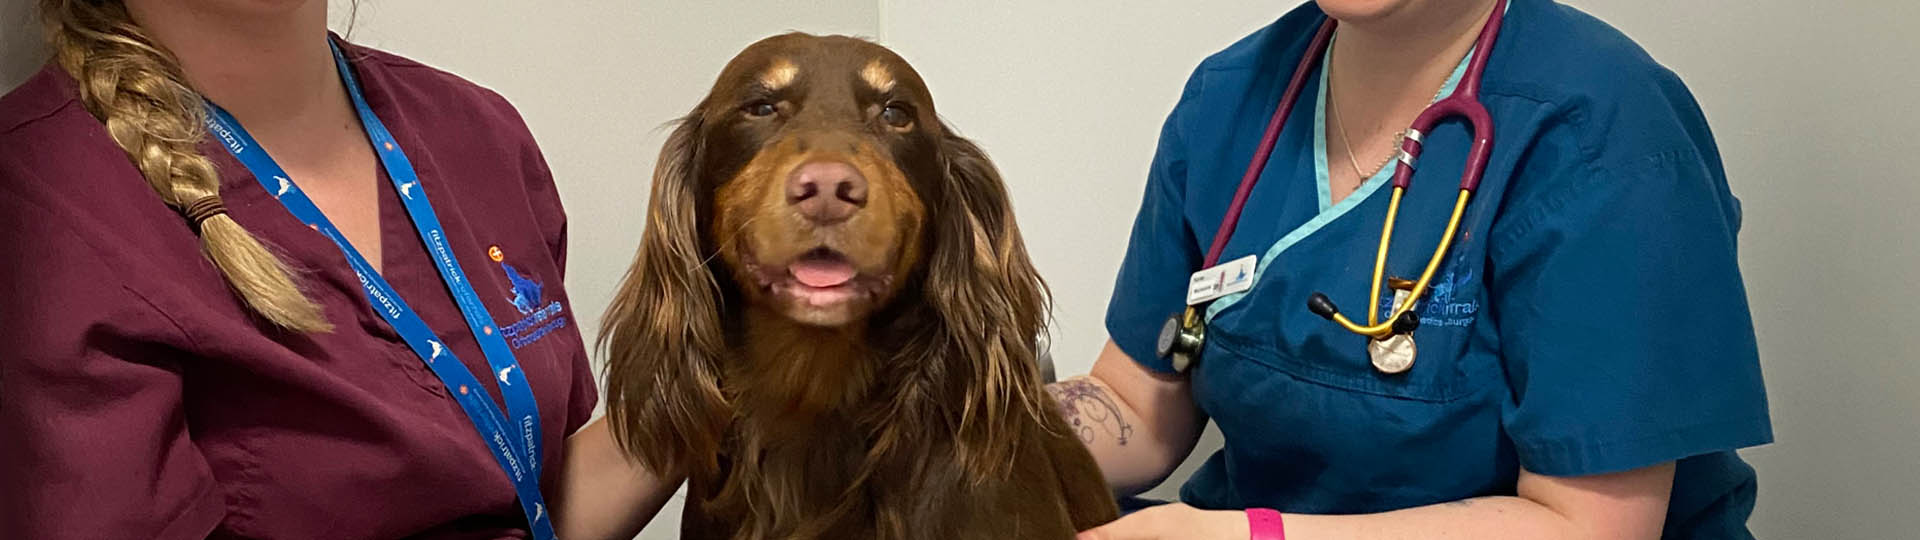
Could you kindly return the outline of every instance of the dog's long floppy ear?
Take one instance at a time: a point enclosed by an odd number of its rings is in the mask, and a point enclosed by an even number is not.
[[[627,453],[657,475],[699,474],[717,471],[717,453],[730,413],[720,387],[718,358],[724,346],[720,288],[703,257],[699,218],[702,115],[698,109],[681,120],[665,144],[656,166],[641,247],[605,316],[598,342],[607,357],[606,381],[608,413],[615,436]]]
[[[962,420],[958,428],[961,464],[978,478],[1000,478],[1000,468],[1011,462],[1021,434],[1006,428],[1024,424],[1007,420],[1006,415],[1054,415],[1041,385],[1035,340],[1044,334],[1050,301],[1048,290],[1029,258],[1020,235],[1005,184],[994,165],[976,144],[943,127],[941,143],[946,172],[940,209],[933,222],[935,239],[927,276],[928,299],[940,316],[946,350],[959,352],[958,357],[945,359],[967,382]]]

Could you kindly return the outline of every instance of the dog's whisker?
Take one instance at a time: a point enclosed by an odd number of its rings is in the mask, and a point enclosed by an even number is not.
[[[735,245],[743,235],[747,228],[763,216],[753,215],[744,220],[732,233],[722,236],[719,243],[711,253],[703,258],[690,269],[704,267],[718,257],[725,250]]]

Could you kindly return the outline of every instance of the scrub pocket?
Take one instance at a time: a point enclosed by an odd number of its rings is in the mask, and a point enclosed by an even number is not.
[[[1424,351],[1407,374],[1387,375],[1374,371],[1363,352],[1316,360],[1272,355],[1270,348],[1245,347],[1235,341],[1214,339],[1194,375],[1195,400],[1217,425],[1227,442],[1182,491],[1183,498],[1199,507],[1222,508],[1285,504],[1283,511],[1312,513],[1385,511],[1485,494],[1513,478],[1513,470],[1488,457],[1512,453],[1500,425],[1500,387],[1497,377],[1462,378],[1452,351]],[[1435,474],[1436,466],[1448,469],[1448,474]]]
[[[1304,339],[1284,335],[1276,323],[1252,329],[1251,338],[1244,332],[1220,331],[1208,336],[1207,350],[1203,352],[1202,365],[1219,357],[1230,358],[1222,361],[1255,363],[1300,381],[1332,389],[1388,398],[1440,403],[1458,399],[1485,385],[1484,374],[1495,363],[1487,359],[1471,359],[1467,353],[1476,326],[1421,328],[1413,334],[1417,353],[1412,367],[1405,372],[1394,374],[1382,373],[1373,366],[1367,351],[1369,338],[1350,333],[1328,321],[1293,318],[1290,322],[1324,326],[1310,329],[1293,328],[1294,332],[1306,334]],[[1229,323],[1243,323],[1251,317],[1236,317]]]

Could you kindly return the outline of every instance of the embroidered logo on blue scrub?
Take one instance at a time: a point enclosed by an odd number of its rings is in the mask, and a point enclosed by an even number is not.
[[[543,283],[505,262],[504,254],[497,245],[488,249],[489,258],[496,262],[508,279],[510,285],[507,297],[509,301],[523,317],[518,321],[501,327],[502,334],[515,349],[522,348],[567,325],[567,318],[562,314],[563,306],[558,300],[543,303]]]
[[[1450,269],[1432,283],[1425,297],[1417,301],[1415,310],[1420,318],[1421,327],[1466,327],[1472,323],[1480,306],[1470,287],[1474,276],[1471,269],[1460,274]],[[1392,316],[1393,298],[1383,298],[1380,310],[1383,318]]]

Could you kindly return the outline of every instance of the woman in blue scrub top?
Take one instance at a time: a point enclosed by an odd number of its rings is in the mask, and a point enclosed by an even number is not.
[[[1200,63],[1164,126],[1107,318],[1111,341],[1089,374],[1052,387],[1118,492],[1135,493],[1161,481],[1191,452],[1207,419],[1216,422],[1226,442],[1183,486],[1179,504],[1154,505],[1083,537],[1248,539],[1250,516],[1278,510],[1286,538],[1750,538],[1745,522],[1755,502],[1756,474],[1734,451],[1772,441],[1751,319],[1735,253],[1740,214],[1701,110],[1682,82],[1617,30],[1577,10],[1546,0],[1512,0],[1486,70],[1481,98],[1495,122],[1491,164],[1419,313],[1417,360],[1407,372],[1385,375],[1371,364],[1365,340],[1309,312],[1306,300],[1317,290],[1347,304],[1366,297],[1401,133],[1423,108],[1454,85],[1494,0],[1321,0],[1309,3]],[[1212,302],[1204,352],[1184,374],[1156,356],[1155,339],[1164,320],[1187,305],[1184,296],[1289,79],[1318,27],[1328,15],[1340,21],[1326,59],[1311,74],[1220,261],[1260,256],[1253,289]],[[1411,277],[1425,264],[1452,208],[1469,140],[1464,123],[1451,120],[1426,135],[1426,150],[1400,212],[1388,274]]]

